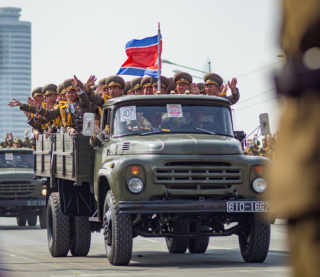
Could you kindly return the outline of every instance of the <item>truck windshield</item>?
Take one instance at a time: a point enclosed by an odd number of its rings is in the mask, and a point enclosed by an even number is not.
[[[125,106],[121,107],[116,110],[113,125],[113,136],[138,135],[143,135],[169,132],[172,133],[202,133],[224,135],[229,136],[233,136],[232,126],[230,112],[226,107],[200,105],[172,104],[165,105],[159,106]]]
[[[28,154],[24,153],[1,153],[0,156],[0,168],[33,168],[34,166],[33,159],[33,155],[32,153]]]

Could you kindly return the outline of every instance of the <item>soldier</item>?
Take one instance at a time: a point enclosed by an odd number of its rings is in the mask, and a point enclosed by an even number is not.
[[[151,78],[150,76],[146,76],[142,78],[141,83],[141,87],[143,88],[144,94],[145,95],[151,95],[155,94],[153,92],[153,88],[151,82]]]
[[[143,78],[139,77],[134,79],[131,81],[131,87],[134,92],[135,95],[143,95],[144,93],[143,89],[141,85],[141,81],[142,79]]]
[[[223,85],[223,81],[221,77],[217,74],[213,73],[208,73],[204,75],[205,90],[206,94],[212,96],[219,96],[224,98],[228,100],[232,105],[236,103],[239,99],[239,97],[240,97],[238,88],[236,87],[237,83],[237,79],[233,78],[231,82],[228,82],[224,87]],[[232,92],[232,96],[227,96],[226,94],[228,87],[230,88]]]
[[[263,139],[262,140],[262,147],[260,149],[260,155],[264,157],[269,158],[270,156],[270,150],[267,143],[267,139],[265,138]]]
[[[205,90],[205,84],[203,83],[198,83],[197,85],[199,89],[199,93],[205,95],[206,95]]]
[[[34,107],[31,105],[30,110],[34,110],[41,115],[46,118],[46,120],[50,121],[60,116],[62,125],[66,128],[70,136],[78,132],[82,132],[82,126],[83,114],[86,112],[90,112],[90,104],[87,93],[82,90],[83,86],[81,82],[74,75],[74,79],[68,79],[64,81],[64,87],[66,90],[66,96],[68,103],[64,105],[57,105],[49,110],[45,109],[37,102]],[[14,102],[10,102],[9,105],[12,107],[16,106],[20,106],[21,108],[25,106],[14,98]]]
[[[161,76],[161,94],[166,94],[166,89],[168,88],[169,84],[169,80],[165,76]],[[151,83],[153,87],[153,94],[156,94],[158,90],[158,79],[153,77],[151,77]]]
[[[58,85],[57,89],[57,93],[59,96],[59,102],[67,102],[65,92],[66,94],[66,90],[64,88],[63,83],[62,83]]]
[[[125,87],[125,81],[119,76],[111,76],[107,78],[106,77],[105,84],[108,89],[111,98],[122,96],[124,87]],[[107,98],[102,98],[98,95],[93,93],[91,90],[91,86],[93,86],[96,79],[94,75],[91,75],[87,82],[86,90],[88,94],[89,98],[90,101],[100,107],[107,101]]]
[[[125,84],[125,86],[123,90],[123,95],[134,95],[134,93],[132,89],[131,88],[131,82],[129,81],[128,80]]]
[[[177,92],[179,94],[183,94],[188,90],[190,91],[191,86],[190,86],[192,83],[192,76],[189,74],[185,72],[178,72],[180,73],[176,73],[173,78],[173,82],[175,83]]]
[[[20,138],[16,137],[13,139],[13,144],[12,148],[21,148],[22,146],[22,142]]]

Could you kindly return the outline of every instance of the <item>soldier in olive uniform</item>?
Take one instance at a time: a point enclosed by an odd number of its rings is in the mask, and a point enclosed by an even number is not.
[[[237,78],[233,78],[231,82],[228,82],[224,87],[223,85],[223,81],[221,77],[217,74],[213,73],[206,73],[204,77],[205,89],[206,95],[223,97],[224,98],[228,100],[232,105],[238,102],[240,96],[239,94],[239,90],[236,86],[237,82]],[[228,86],[231,90],[233,95],[227,96],[226,93]]]
[[[166,94],[166,90],[169,85],[169,80],[165,76],[161,76],[161,80],[160,78],[161,84],[161,94]],[[153,94],[156,94],[158,90],[158,79],[153,77],[151,77],[151,83],[153,87]]]
[[[16,137],[13,139],[13,144],[12,148],[21,148],[22,146],[22,142],[20,138]]]
[[[173,82],[174,82],[176,86],[176,90],[178,94],[184,94],[187,90],[191,91],[190,90],[192,82],[192,76],[189,74],[185,72],[178,72],[180,73],[176,73],[173,78]]]
[[[144,94],[143,89],[141,85],[141,83],[142,77],[137,77],[139,78],[136,78],[132,80],[131,81],[131,88],[134,92],[135,95],[142,95]]]
[[[205,84],[203,83],[198,83],[197,85],[199,89],[199,93],[205,95],[206,95],[205,90]]]
[[[59,96],[59,102],[64,101],[62,102],[67,102],[66,96],[65,92],[66,94],[66,89],[65,91],[64,87],[63,83],[62,83],[58,85],[57,89],[57,93]]]
[[[125,84],[125,86],[123,90],[123,95],[134,95],[134,93],[131,87],[131,82],[129,81],[128,80]]]
[[[150,76],[146,76],[142,78],[141,83],[141,87],[143,88],[144,94],[145,95],[151,95],[155,94],[153,92],[153,88],[151,82],[151,78]]]

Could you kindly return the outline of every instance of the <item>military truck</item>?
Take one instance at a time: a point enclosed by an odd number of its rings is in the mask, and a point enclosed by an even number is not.
[[[138,236],[149,237],[164,237],[169,253],[206,253],[210,237],[238,235],[242,258],[247,262],[263,262],[268,254],[270,238],[270,225],[265,218],[265,214],[271,209],[270,203],[261,199],[268,186],[268,173],[272,168],[271,162],[266,158],[243,155],[241,144],[237,137],[241,132],[234,133],[230,104],[227,100],[219,97],[188,95],[146,95],[142,96],[125,96],[108,100],[102,108],[100,130],[94,126],[93,114],[85,114],[83,121],[83,134],[77,134],[71,137],[67,134],[51,134],[50,140],[42,136],[37,142],[35,154],[37,177],[47,177],[48,192],[47,196],[48,236],[49,251],[53,257],[67,256],[69,249],[73,256],[86,256],[90,248],[91,232],[103,230],[104,241],[108,259],[112,265],[127,265],[131,259],[133,238]],[[98,132],[97,136],[89,137]]]
[[[13,148],[4,148],[0,150],[0,217],[16,217],[18,226],[25,226],[28,221],[28,226],[35,226],[37,223],[37,218],[39,215],[40,227],[45,229],[47,222],[46,217],[46,185],[42,178],[35,180],[33,149]]]

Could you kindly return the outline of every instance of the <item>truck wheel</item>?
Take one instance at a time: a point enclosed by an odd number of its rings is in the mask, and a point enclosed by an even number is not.
[[[89,218],[84,216],[80,216],[76,217],[73,217],[73,219],[71,225],[71,244],[70,251],[73,257],[74,256],[87,256],[88,253],[90,249],[91,239],[91,229],[90,225]]]
[[[36,226],[37,222],[37,215],[30,215],[27,220],[28,220],[28,225],[31,226]]]
[[[47,234],[49,250],[53,257],[63,257],[67,255],[69,250],[70,244],[70,230],[69,217],[65,216],[61,211],[60,198],[59,193],[55,192],[50,195],[48,203],[47,214]]]
[[[46,207],[42,207],[40,210],[39,220],[40,222],[40,226],[42,229],[46,229],[47,227],[47,214]]]
[[[270,224],[263,218],[263,214],[253,214],[249,216],[248,221],[245,223],[249,225],[246,233],[239,234],[239,243],[242,256],[245,262],[258,263],[264,262],[267,256],[269,248],[270,240]]]
[[[18,227],[19,226],[25,226],[26,224],[26,216],[25,215],[21,215],[16,218],[17,220]]]
[[[209,236],[202,236],[204,237],[193,238],[188,240],[188,249],[190,253],[205,253],[207,249],[209,242]],[[196,223],[191,223],[190,226],[190,230],[191,232],[195,232],[209,230],[209,227],[201,224],[200,222]]]
[[[103,222],[104,234],[105,246],[107,255],[109,262],[113,265],[128,265],[131,259],[133,239],[132,238],[132,224],[131,215],[127,214],[120,214],[119,210],[116,206],[116,202],[114,198],[113,194],[110,190],[107,194],[104,205],[104,215]]]
[[[188,238],[184,237],[166,237],[166,242],[167,248],[170,253],[185,253],[188,247]],[[170,229],[172,232],[179,233],[188,233],[189,229],[189,224],[184,222],[172,222],[170,225]]]

